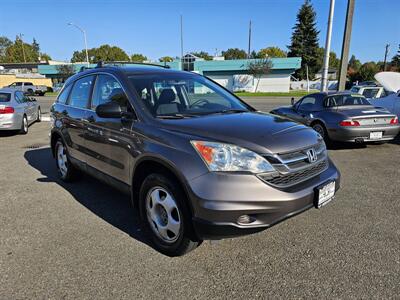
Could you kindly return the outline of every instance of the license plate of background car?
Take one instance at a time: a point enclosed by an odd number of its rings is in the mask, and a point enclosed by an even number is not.
[[[335,193],[335,181],[332,181],[317,189],[318,191],[318,197],[317,208],[319,208],[325,205],[332,200],[333,200]]]
[[[381,139],[383,135],[383,132],[370,132],[370,139]]]

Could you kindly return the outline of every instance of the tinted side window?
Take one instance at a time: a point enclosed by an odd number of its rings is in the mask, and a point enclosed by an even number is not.
[[[98,105],[103,104],[109,102],[116,102],[120,104],[123,110],[127,111],[128,100],[124,92],[120,83],[113,77],[109,75],[98,75],[93,92],[92,102],[91,105],[92,109],[95,109]]]
[[[307,111],[311,111],[315,110],[316,106],[316,98],[314,97],[309,96],[304,98],[303,99],[298,108],[300,110]]]
[[[91,91],[92,84],[93,82],[94,76],[87,76],[80,79],[75,82],[71,92],[71,94],[69,98],[69,105],[80,108],[86,108],[88,103]]]
[[[71,90],[72,86],[72,84],[71,84],[67,86],[66,86],[61,92],[58,97],[57,102],[62,104],[66,104],[67,100]]]

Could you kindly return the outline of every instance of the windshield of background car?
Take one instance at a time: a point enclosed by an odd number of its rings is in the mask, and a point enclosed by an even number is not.
[[[347,106],[366,105],[371,105],[365,97],[361,95],[335,95],[327,98],[326,105],[327,107],[340,106]]]
[[[9,102],[11,98],[11,94],[9,93],[0,93],[0,102]]]
[[[174,115],[204,115],[216,113],[225,113],[232,112],[249,111],[250,107],[213,82],[204,77],[195,75],[176,73],[178,74],[147,74],[133,75],[129,76],[130,81],[133,85],[138,94],[140,99],[144,104],[152,115],[156,117]]]

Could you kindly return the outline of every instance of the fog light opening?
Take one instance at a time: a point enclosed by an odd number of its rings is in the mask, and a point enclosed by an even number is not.
[[[255,218],[249,215],[243,215],[239,217],[238,216],[237,223],[239,224],[246,225],[252,223],[256,220]]]

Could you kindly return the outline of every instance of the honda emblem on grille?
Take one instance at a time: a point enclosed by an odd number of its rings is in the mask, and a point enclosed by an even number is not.
[[[306,154],[309,162],[311,163],[316,162],[318,157],[317,158],[317,154],[314,148],[310,148],[312,149],[307,150]]]

